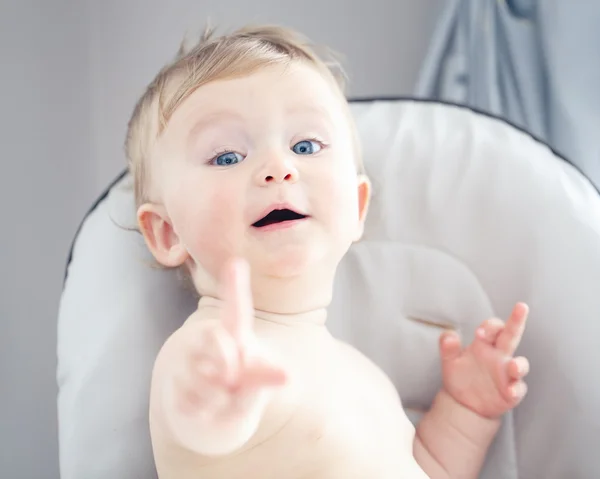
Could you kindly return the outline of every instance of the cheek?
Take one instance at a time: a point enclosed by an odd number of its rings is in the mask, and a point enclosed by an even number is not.
[[[232,256],[239,253],[239,246],[245,233],[244,228],[243,209],[240,198],[240,190],[233,185],[223,182],[206,184],[188,187],[182,184],[182,190],[179,194],[180,201],[176,208],[177,218],[172,214],[172,219],[178,226],[177,230],[192,257],[213,277],[217,277],[224,262]]]
[[[358,176],[353,166],[345,165],[330,174],[326,186],[328,190],[332,207],[336,208],[336,214],[358,218]]]
[[[345,242],[346,236],[353,236],[358,223],[359,212],[358,209],[357,176],[354,170],[350,171],[338,170],[337,174],[328,175],[320,181],[318,202],[321,217],[326,224],[326,228],[333,234],[341,240]]]

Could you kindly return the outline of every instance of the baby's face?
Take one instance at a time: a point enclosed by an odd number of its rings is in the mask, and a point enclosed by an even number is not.
[[[313,68],[298,62],[288,66],[272,66],[242,78],[213,82],[199,88],[176,110],[157,146],[153,175],[168,221],[173,229],[171,240],[180,243],[199,276],[217,278],[224,262],[234,255],[246,258],[255,273],[273,277],[291,277],[325,262],[337,264],[352,242],[360,237],[369,190],[365,178],[357,174],[356,160],[347,112],[341,95]]]

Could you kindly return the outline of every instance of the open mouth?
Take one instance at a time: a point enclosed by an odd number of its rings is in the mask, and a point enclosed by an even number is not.
[[[280,223],[291,221],[298,220],[306,218],[306,216],[298,213],[289,209],[275,209],[268,214],[264,217],[251,225],[258,228],[270,225]]]

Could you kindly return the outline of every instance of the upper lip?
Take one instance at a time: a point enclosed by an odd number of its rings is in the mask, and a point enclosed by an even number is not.
[[[262,212],[252,224],[252,226],[259,226],[258,224],[263,220],[270,214],[275,211],[280,211],[287,210],[303,218],[308,216],[307,214],[300,210],[294,207],[287,203],[277,203],[271,205],[262,211]]]

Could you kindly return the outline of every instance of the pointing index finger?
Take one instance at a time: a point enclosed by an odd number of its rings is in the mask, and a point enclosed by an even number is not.
[[[527,305],[523,303],[517,303],[512,311],[511,315],[507,321],[504,329],[499,336],[496,343],[497,348],[506,354],[512,356],[515,352],[522,338],[525,327],[526,320],[529,313],[529,309]]]
[[[249,276],[249,267],[246,261],[237,258],[230,261],[226,264],[223,277],[224,307],[222,320],[226,329],[238,343],[244,342],[252,330],[253,310]]]

